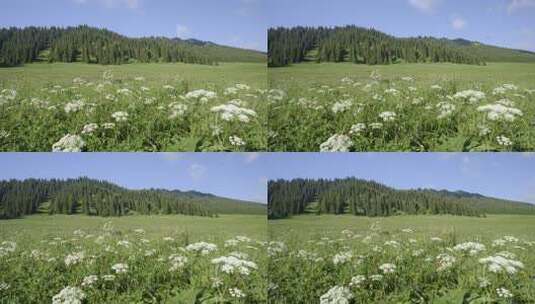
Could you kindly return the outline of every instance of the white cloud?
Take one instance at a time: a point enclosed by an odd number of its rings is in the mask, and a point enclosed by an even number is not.
[[[207,170],[207,168],[199,164],[195,163],[190,165],[189,170],[190,177],[195,180],[198,180],[203,177]]]
[[[509,0],[509,3],[507,7],[507,11],[510,15],[518,10],[529,8],[535,8],[535,0]]]
[[[172,162],[184,159],[185,155],[186,154],[181,153],[163,152],[165,153],[160,153],[164,160],[168,161],[172,161]]]
[[[408,0],[409,4],[419,10],[425,13],[430,13],[434,11],[441,1],[442,0]]]
[[[462,18],[458,16],[455,16],[451,21],[451,25],[453,29],[457,30],[461,30],[465,28],[467,24],[467,22]]]
[[[176,27],[176,36],[183,39],[191,38],[191,31],[187,26],[179,24],[177,24]]]
[[[255,152],[251,152],[249,153],[244,153],[245,155],[245,163],[251,163],[258,159],[260,157],[260,153]]]
[[[140,8],[142,0],[73,0],[75,3],[83,5],[84,4],[93,3],[97,3],[108,8],[120,8],[122,7],[135,10],[136,9]]]

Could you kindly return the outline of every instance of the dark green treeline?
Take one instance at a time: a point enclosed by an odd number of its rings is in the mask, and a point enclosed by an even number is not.
[[[172,192],[160,190],[129,190],[107,182],[83,178],[65,180],[55,179],[48,180],[36,179],[0,181],[0,218],[14,218],[37,213],[62,214],[82,214],[100,216],[120,216],[134,213],[139,214],[178,214],[204,216],[216,216],[213,212],[203,206],[202,200],[185,196],[181,197]]]
[[[306,213],[349,214],[367,216],[389,216],[407,214],[445,214],[469,216],[482,216],[487,213],[535,214],[535,205],[490,198],[479,195],[462,192],[436,191],[427,189],[407,190],[397,190],[376,182],[352,178],[343,179],[300,179],[268,181],[268,217],[272,219],[281,218]]]
[[[414,63],[421,62],[445,62],[471,64],[484,64],[483,59],[468,52],[448,41],[429,37],[405,38],[397,38],[373,29],[367,29],[355,26],[347,26],[343,27],[314,27],[272,28],[268,30],[268,66],[273,67],[284,66],[293,63],[297,63],[307,60],[314,60],[318,62],[342,62],[346,61],[371,65],[404,62]],[[310,55],[311,50],[316,54]]]
[[[193,40],[172,39],[159,37],[141,38],[129,38],[104,29],[100,29],[86,26],[64,28],[50,27],[4,28],[0,30],[0,66],[14,66],[37,61],[60,62],[81,62],[101,64],[121,64],[135,62],[147,63],[152,62],[177,62],[201,64],[214,64],[225,61],[243,61],[260,62],[265,59],[265,55],[258,52],[217,45],[212,43]]]

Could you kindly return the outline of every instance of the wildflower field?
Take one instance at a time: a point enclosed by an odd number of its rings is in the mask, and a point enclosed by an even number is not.
[[[81,216],[47,216],[37,215],[19,219],[0,222],[0,303],[158,303],[266,303],[267,276],[266,235],[266,219],[262,216],[225,215],[216,218],[207,218],[188,216],[131,216],[111,219]]]
[[[456,64],[401,64],[382,66],[374,66],[343,63],[303,63],[281,68],[269,68],[268,81],[271,90],[269,116],[268,144],[270,151],[533,151],[535,147],[535,63],[490,63],[485,66],[476,66]]]
[[[266,66],[259,63],[225,63],[215,66],[176,64],[131,64],[120,66],[59,64],[28,64],[22,67],[0,69],[0,151],[248,151],[267,150],[266,121],[267,115]]]
[[[283,220],[273,220],[268,223],[271,244],[268,293],[269,303],[427,303],[535,303],[535,218],[531,216],[507,215],[493,215],[486,218],[476,218],[449,216],[404,216],[381,218],[325,215],[319,216],[305,215]]]

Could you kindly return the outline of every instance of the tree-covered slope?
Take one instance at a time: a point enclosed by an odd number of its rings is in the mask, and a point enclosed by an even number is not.
[[[308,179],[278,180],[268,182],[268,218],[281,218],[309,212],[340,214],[350,214],[368,216],[386,216],[406,214],[447,214],[471,216],[482,216],[486,214],[535,214],[535,205],[487,197],[477,194],[459,191],[455,192],[424,189],[408,190],[398,190],[376,182],[352,178],[343,179],[320,179],[316,180]]]
[[[66,180],[54,179],[47,180],[36,179],[0,181],[0,218],[13,218],[38,213],[61,214],[81,214],[101,216],[119,216],[133,214],[178,214],[204,216],[215,216],[220,213],[249,214],[265,214],[266,207],[264,205],[225,198],[193,191],[185,192],[156,189],[136,190],[130,190],[105,181],[94,180],[87,178],[79,178]]]
[[[86,26],[64,28],[58,27],[49,27],[4,28],[0,29],[0,66],[13,66],[36,61],[61,62],[80,62],[104,64],[121,64],[135,62],[178,62],[204,64],[215,64],[219,62],[265,62],[266,55],[261,52],[230,47],[193,39],[184,40],[177,38],[172,39],[163,37],[131,38],[103,29]]]
[[[404,62],[414,63],[423,62],[445,62],[482,65],[486,62],[535,62],[535,53],[491,46],[460,39],[451,40],[425,37],[398,38],[373,29],[368,29],[355,26],[344,26],[342,27],[315,27],[271,28],[268,32],[268,66],[275,67],[306,61],[327,62],[349,62],[367,64],[388,64]]]

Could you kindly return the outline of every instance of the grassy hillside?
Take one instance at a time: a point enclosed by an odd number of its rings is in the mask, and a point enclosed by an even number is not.
[[[452,43],[462,47],[467,50],[467,51],[480,57],[486,62],[535,62],[535,52],[528,51],[524,50],[514,49],[489,45],[484,44],[477,42],[461,39],[450,40]]]

